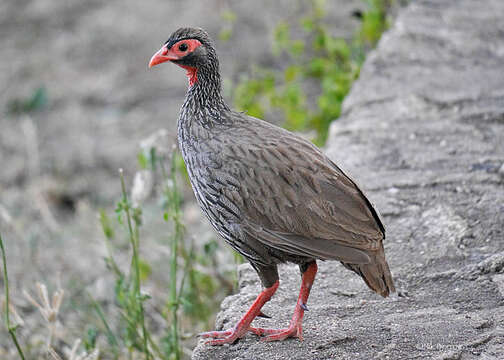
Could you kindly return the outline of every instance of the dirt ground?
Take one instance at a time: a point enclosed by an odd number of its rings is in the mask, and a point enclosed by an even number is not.
[[[106,306],[111,299],[113,279],[104,269],[105,246],[97,218],[98,209],[105,207],[111,214],[120,192],[118,168],[124,168],[128,184],[137,168],[136,161],[140,141],[161,128],[168,129],[168,143],[173,142],[178,110],[184,98],[187,81],[183,73],[173,65],[148,70],[147,64],[150,57],[179,26],[201,26],[215,37],[226,25],[221,13],[231,10],[238,16],[229,42],[217,42],[226,92],[231,90],[233,82],[253,64],[269,64],[273,62],[270,52],[271,30],[281,18],[290,21],[303,12],[302,1],[257,1],[251,2],[175,0],[120,1],[76,0],[0,1],[0,228],[7,250],[12,300],[26,323],[20,330],[22,343],[37,347],[45,341],[44,325],[39,314],[22,295],[23,288],[34,294],[36,281],[45,282],[51,291],[61,286],[66,292],[60,315],[61,322],[56,340],[68,344],[84,333],[92,315],[84,295],[86,290]],[[147,207],[141,255],[153,265],[153,274],[145,289],[155,298],[166,299],[167,248],[162,239],[167,230],[159,213]],[[348,37],[359,23],[350,13],[363,5],[358,0],[339,0],[328,5],[328,21],[334,34]],[[214,236],[200,216],[188,190],[184,206],[190,234],[201,241]],[[32,112],[13,113],[12,104],[27,101],[41,87],[47,103]],[[0,331],[0,354],[3,359],[14,352],[3,327]],[[128,254],[123,248],[118,260],[126,263]],[[230,256],[226,250],[222,256]]]

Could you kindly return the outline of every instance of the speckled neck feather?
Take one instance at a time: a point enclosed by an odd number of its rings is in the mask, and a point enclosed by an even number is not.
[[[197,69],[197,78],[194,84],[190,85],[187,92],[184,103],[181,110],[181,121],[197,121],[203,124],[211,125],[212,122],[221,123],[224,121],[223,113],[228,113],[230,109],[222,97],[221,92],[221,79],[219,71],[219,63],[214,49],[210,48],[208,52],[208,62]]]

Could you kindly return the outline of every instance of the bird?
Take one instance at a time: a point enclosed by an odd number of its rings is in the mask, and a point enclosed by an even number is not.
[[[188,89],[180,111],[177,126],[178,143],[197,202],[215,230],[232,248],[248,260],[259,276],[263,289],[243,317],[229,330],[211,331],[200,334],[209,345],[233,344],[250,332],[259,336],[266,341],[278,341],[293,337],[303,341],[302,322],[310,292],[318,269],[317,260],[338,260],[348,269],[360,275],[369,288],[384,297],[395,291],[394,282],[384,252],[385,229],[376,210],[356,183],[316,146],[302,137],[265,121],[231,109],[223,99],[218,56],[213,42],[208,33],[200,28],[183,27],[175,31],[150,60],[149,68],[165,62],[176,64],[187,71]],[[298,265],[301,273],[301,287],[290,325],[283,329],[251,327],[252,321],[258,316],[266,316],[261,310],[264,304],[270,300],[279,286],[278,264],[293,263]]]

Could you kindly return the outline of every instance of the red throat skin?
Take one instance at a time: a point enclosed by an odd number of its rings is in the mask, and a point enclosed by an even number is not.
[[[198,69],[195,67],[193,67],[185,65],[178,65],[181,67],[187,70],[187,72],[186,74],[188,78],[189,84],[189,86],[193,86],[197,81],[197,73]]]

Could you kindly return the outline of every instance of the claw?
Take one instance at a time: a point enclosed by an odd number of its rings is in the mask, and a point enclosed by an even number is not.
[[[271,317],[271,316],[264,314],[262,311],[256,316],[259,317],[270,319]]]
[[[239,340],[240,337],[234,335],[230,335],[230,336],[224,338],[218,339],[209,340],[205,342],[206,345],[210,345],[215,346],[215,345],[232,344]]]
[[[292,325],[285,329],[280,329],[258,328],[249,328],[249,330],[259,336],[265,336],[260,340],[265,341],[280,341],[290,337],[297,337],[301,341],[303,340],[302,333],[302,329],[300,324]]]

